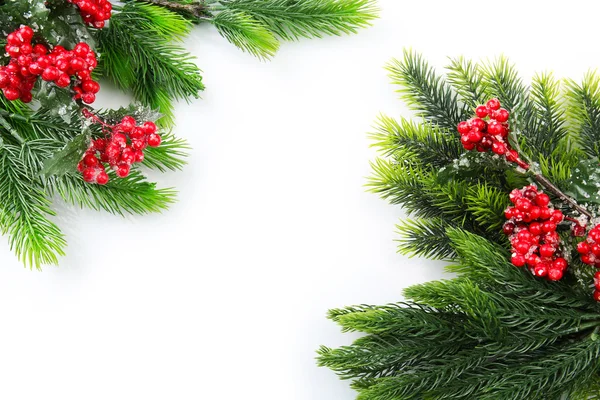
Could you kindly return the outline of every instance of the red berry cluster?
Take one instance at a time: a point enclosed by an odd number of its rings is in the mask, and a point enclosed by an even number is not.
[[[585,241],[580,242],[577,246],[577,250],[581,256],[581,261],[586,264],[592,265],[600,268],[600,225],[595,225],[589,232]]]
[[[34,35],[33,30],[27,26],[23,26],[7,36],[7,44],[5,48],[11,58],[7,66],[0,66],[0,88],[8,100],[20,100],[26,103],[32,100],[31,92],[39,76],[45,81],[53,82],[58,86],[63,88],[70,85],[72,76],[77,77],[73,88],[76,93],[74,99],[80,98],[87,104],[93,103],[100,88],[99,84],[91,79],[91,73],[97,64],[96,56],[87,44],[82,42],[76,45],[72,51],[68,51],[61,46],[55,46],[51,51],[43,44],[32,45],[31,41]]]
[[[505,214],[508,221],[503,226],[504,233],[509,236],[512,247],[512,254],[511,261],[514,266],[521,267],[527,265],[532,273],[538,277],[545,277],[552,281],[560,280],[568,265],[567,261],[561,257],[559,249],[560,237],[556,231],[557,225],[564,220],[563,213],[559,210],[552,208],[548,195],[538,190],[535,185],[529,185],[520,190],[514,188],[509,197],[514,206],[506,209]]]
[[[594,284],[594,286],[595,290],[593,296],[596,301],[600,302],[600,271],[597,271],[594,275],[594,280],[593,278]]]
[[[145,160],[143,151],[147,146],[156,147],[160,145],[161,138],[154,123],[149,121],[137,126],[134,118],[126,115],[118,124],[111,126],[104,123],[97,117],[88,111],[85,115],[101,123],[104,129],[110,129],[110,137],[94,140],[79,163],[78,168],[86,182],[103,185],[107,183],[109,178],[102,163],[107,163],[115,172],[117,176],[123,178],[129,175],[131,164]]]
[[[460,122],[457,127],[458,131],[461,136],[461,142],[464,148],[468,150],[475,149],[480,152],[485,152],[491,150],[496,154],[506,156],[507,160],[513,162],[518,161],[518,153],[512,149],[506,139],[509,132],[509,126],[507,122],[509,118],[509,112],[501,107],[499,100],[495,99],[491,99],[485,105],[481,105],[476,108],[476,117],[469,120]],[[487,121],[483,118],[490,117]]]
[[[99,29],[103,28],[106,21],[110,19],[112,11],[112,4],[106,0],[67,0],[67,1],[76,5],[79,9],[84,22],[89,25]]]

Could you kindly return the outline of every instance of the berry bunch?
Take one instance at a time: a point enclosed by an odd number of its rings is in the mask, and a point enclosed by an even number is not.
[[[66,0],[69,2],[74,4],[79,8],[83,21],[87,24],[96,28],[100,29],[104,27],[106,21],[110,19],[112,11],[112,4],[106,0]]]
[[[467,121],[463,121],[458,124],[457,129],[461,136],[461,143],[466,150],[471,150],[475,149],[480,152],[485,152],[490,150],[499,155],[505,156],[508,161],[515,162],[519,159],[517,152],[511,148],[507,140],[509,129],[508,119],[510,115],[508,111],[502,108],[498,99],[491,99],[485,105],[481,105],[476,108],[476,117]],[[487,121],[484,118],[489,117]]]
[[[110,131],[108,137],[94,140],[79,163],[78,168],[86,182],[104,185],[110,180],[105,170],[104,162],[114,170],[117,176],[123,178],[129,175],[132,163],[144,161],[144,150],[147,146],[156,147],[160,145],[161,138],[154,123],[149,121],[137,126],[135,119],[130,116],[126,116],[117,124],[113,126],[106,124],[86,109],[83,114],[102,124],[104,131]]]
[[[556,230],[558,224],[564,220],[563,212],[552,207],[548,195],[538,190],[535,185],[529,185],[520,190],[514,188],[509,197],[514,206],[506,209],[505,214],[507,221],[503,227],[504,233],[509,236],[512,248],[512,254],[511,261],[514,266],[521,267],[527,265],[532,273],[538,277],[545,277],[552,281],[560,280],[568,265],[567,261],[561,257],[558,247],[560,243],[560,238]]]
[[[97,64],[96,55],[85,42],[78,43],[72,51],[68,51],[61,46],[55,46],[51,51],[43,44],[32,45],[31,41],[35,33],[29,26],[22,26],[7,36],[7,44],[5,49],[11,58],[8,65],[0,67],[0,88],[8,100],[20,100],[28,104],[32,99],[31,92],[39,76],[45,81],[53,82],[58,86],[63,88],[70,85],[73,75],[76,79],[73,88],[75,92],[74,98],[89,104],[95,102],[96,94],[100,88],[99,84],[91,79],[91,73]]]
[[[577,246],[577,250],[581,256],[581,261],[586,264],[594,266],[600,268],[600,225],[596,225],[589,231],[586,240],[582,241]]]

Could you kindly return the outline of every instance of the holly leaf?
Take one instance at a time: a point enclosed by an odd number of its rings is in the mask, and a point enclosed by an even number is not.
[[[107,123],[114,124],[118,123],[125,115],[132,116],[138,124],[148,121],[154,122],[163,116],[159,111],[146,106],[145,106],[137,102],[115,110],[113,109],[100,112]]]
[[[582,160],[572,170],[572,175],[565,193],[580,203],[589,203],[600,204],[600,165],[597,159]]]
[[[82,158],[84,153],[88,149],[90,141],[89,133],[85,132],[76,137],[64,147],[65,148],[57,152],[50,158],[44,162],[44,165],[40,173],[43,177],[57,176],[61,176],[71,172],[75,171],[79,162]]]

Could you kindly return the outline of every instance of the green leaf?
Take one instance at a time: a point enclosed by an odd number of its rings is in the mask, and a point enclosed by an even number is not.
[[[567,186],[566,194],[572,197],[577,201],[581,203],[589,203],[600,204],[600,166],[597,159],[592,159],[588,160],[582,160],[579,164],[572,168],[572,174]]]
[[[45,161],[43,168],[40,173],[45,177],[54,176],[60,176],[76,170],[78,164],[89,145],[90,141],[90,136],[86,133],[82,133],[69,142],[65,148],[55,153],[53,157]]]

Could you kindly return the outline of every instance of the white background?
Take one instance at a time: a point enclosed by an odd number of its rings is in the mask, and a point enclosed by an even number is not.
[[[408,114],[388,81],[383,65],[408,45],[421,52],[436,66],[445,66],[447,56],[492,57],[503,52],[516,63],[526,79],[536,71],[553,69],[559,76],[580,79],[587,69],[600,65],[597,23],[600,7],[584,1],[559,2],[451,2],[380,0],[381,19],[358,35],[284,44],[273,62],[263,63],[229,45],[210,25],[197,28],[186,43],[203,70],[207,89],[200,100],[177,105],[177,135],[187,138],[194,149],[185,171],[155,176],[162,186],[176,186],[180,201],[164,214],[123,219],[104,213],[76,210],[56,203],[69,244],[68,253],[59,267],[46,267],[42,273],[24,269],[2,240],[0,247],[0,399],[354,399],[354,393],[330,371],[314,366],[315,349],[321,344],[332,346],[350,343],[355,336],[344,334],[324,316],[328,308],[361,303],[381,304],[400,300],[401,289],[411,284],[443,276],[442,264],[396,255],[394,226],[403,211],[364,191],[373,153],[367,135],[380,111],[395,117]],[[119,106],[128,100],[104,86],[99,105]]]

